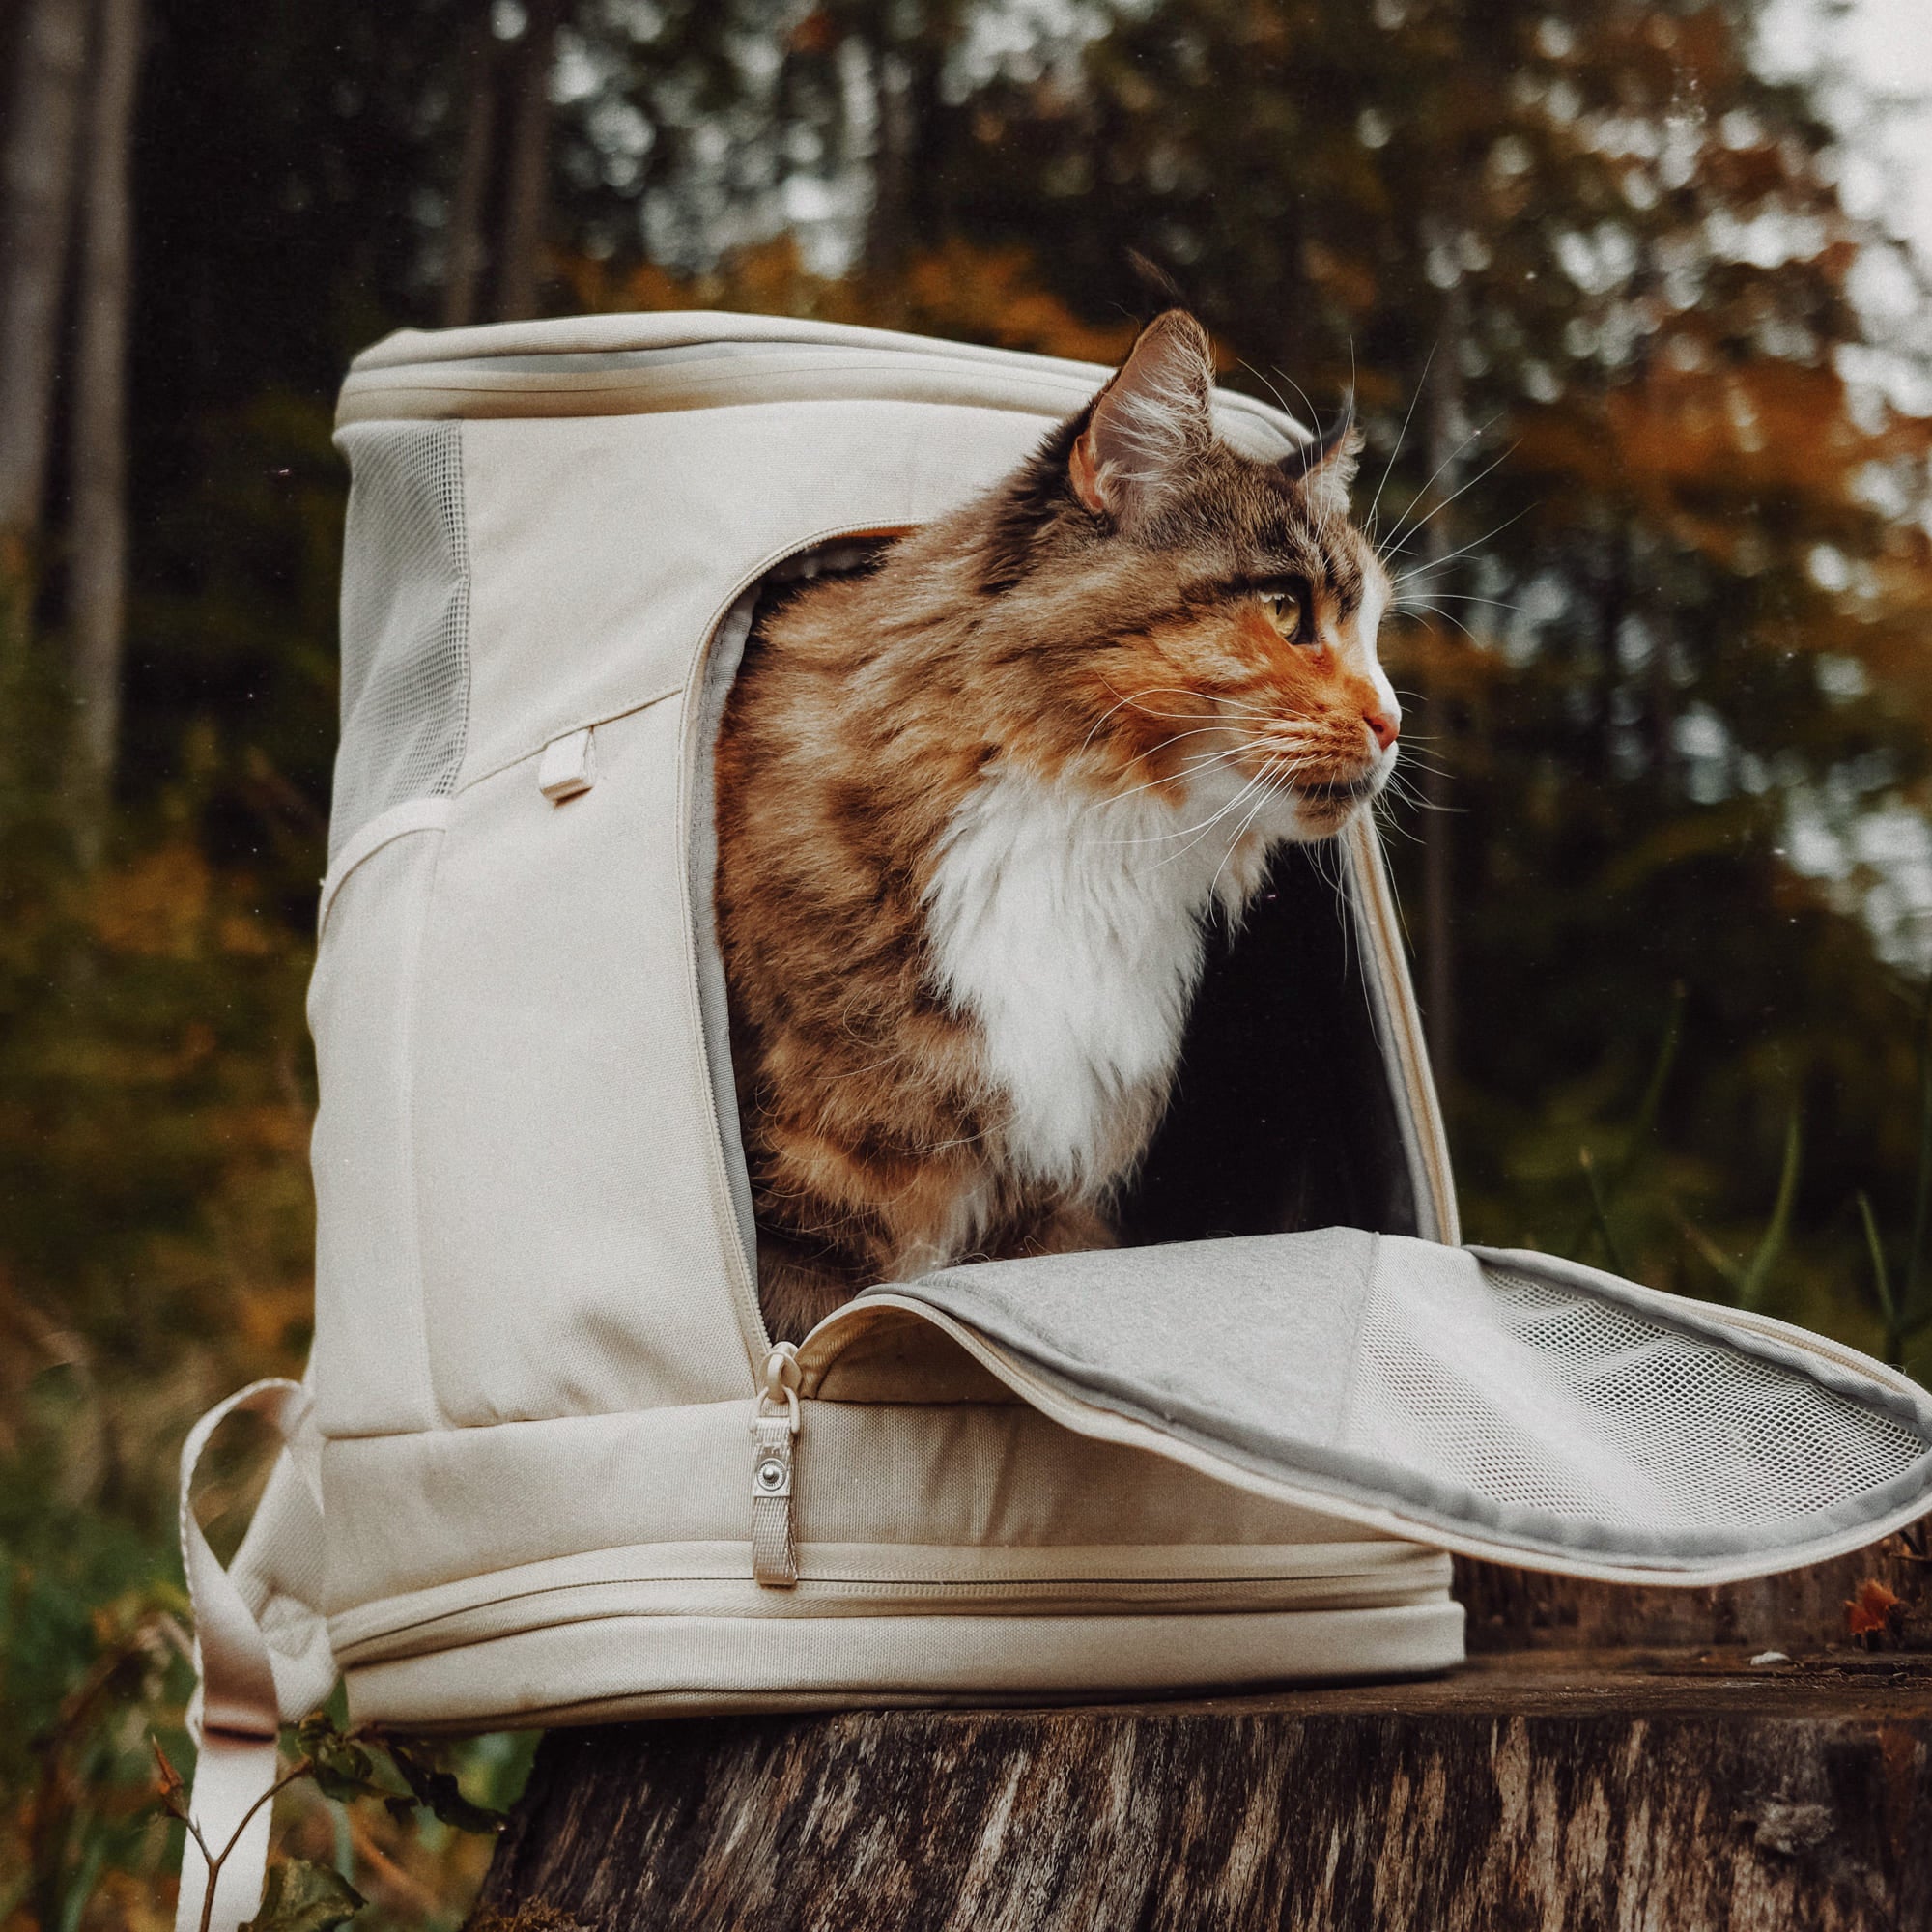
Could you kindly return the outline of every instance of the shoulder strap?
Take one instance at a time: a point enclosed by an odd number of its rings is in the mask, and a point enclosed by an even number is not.
[[[215,1429],[233,1413],[259,1413],[281,1433],[286,1448],[271,1486],[277,1515],[276,1541],[298,1540],[321,1548],[322,1508],[297,1441],[312,1406],[309,1391],[298,1382],[274,1378],[253,1383],[214,1406],[193,1427],[182,1451],[180,1530],[185,1575],[192,1605],[200,1684],[188,1719],[199,1751],[188,1798],[189,1813],[209,1850],[223,1859],[209,1924],[212,1932],[232,1932],[258,1910],[268,1854],[271,1805],[260,1802],[277,1777],[277,1736],[282,1715],[272,1654],[259,1619],[231,1575],[216,1559],[193,1512],[190,1490],[202,1456]],[[191,1840],[185,1838],[175,1932],[200,1932],[208,1889],[208,1865]]]

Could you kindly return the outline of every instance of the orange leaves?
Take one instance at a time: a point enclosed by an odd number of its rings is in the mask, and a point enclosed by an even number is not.
[[[1134,339],[1133,324],[1091,325],[1041,284],[1029,250],[1018,245],[988,249],[954,236],[912,257],[902,275],[888,282],[877,278],[831,279],[806,268],[793,237],[737,250],[709,274],[682,278],[647,263],[619,275],[588,258],[566,257],[556,264],[582,306],[597,312],[656,311],[708,308],[789,315],[837,323],[881,326],[1104,363],[1116,362]]]
[[[839,24],[828,8],[812,8],[792,29],[789,38],[791,51],[796,54],[818,57],[829,55],[836,50],[841,37]]]
[[[1029,251],[1021,247],[982,248],[953,236],[938,248],[914,257],[906,275],[906,289],[916,327],[944,335],[959,335],[1007,347],[1098,362],[1116,362],[1131,344],[1136,330],[1131,323],[1104,326],[1088,325],[1038,284]]]
[[[237,900],[246,881],[218,880],[204,853],[185,839],[175,839],[145,853],[122,868],[101,872],[87,884],[82,913],[95,937],[109,952],[130,957],[188,961],[220,955],[263,960],[289,950],[287,934]]]
[[[112,952],[136,955],[190,959],[200,951],[213,885],[211,867],[198,849],[183,840],[158,847],[123,870],[103,873],[92,888],[88,912],[96,936]]]
[[[1897,1620],[1894,1614],[1901,1608],[1901,1599],[1878,1579],[1867,1579],[1860,1588],[1858,1595],[1845,1603],[1849,1633],[1852,1636],[1876,1635],[1890,1631]]]

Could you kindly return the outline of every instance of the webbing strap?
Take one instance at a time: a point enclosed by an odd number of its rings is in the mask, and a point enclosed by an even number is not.
[[[753,1560],[754,1580],[765,1587],[791,1588],[799,1580],[792,1495],[796,1407],[790,1417],[782,1406],[775,1413],[764,1412],[762,1406],[753,1424],[754,1450],[752,1492]]]
[[[188,1719],[199,1748],[187,1807],[209,1851],[223,1858],[209,1923],[212,1932],[232,1932],[259,1909],[268,1854],[271,1805],[258,1803],[276,1778],[279,1704],[269,1646],[255,1615],[212,1550],[193,1512],[190,1489],[206,1444],[222,1421],[244,1410],[263,1415],[291,1445],[309,1408],[310,1393],[298,1382],[274,1378],[249,1385],[210,1410],[192,1429],[181,1454],[180,1536],[193,1611],[200,1688]],[[200,1932],[208,1888],[208,1865],[191,1836],[185,1834],[175,1932]],[[313,1528],[322,1533],[319,1506]]]

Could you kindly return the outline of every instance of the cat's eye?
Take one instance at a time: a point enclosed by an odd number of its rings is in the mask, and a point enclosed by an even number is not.
[[[1272,623],[1285,639],[1297,640],[1303,625],[1304,602],[1300,594],[1290,588],[1272,587],[1259,592],[1260,599]]]

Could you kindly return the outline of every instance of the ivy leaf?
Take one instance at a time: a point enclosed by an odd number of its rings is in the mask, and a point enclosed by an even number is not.
[[[393,1740],[384,1740],[390,1757],[416,1800],[443,1823],[466,1832],[493,1834],[506,1822],[506,1815],[474,1804],[464,1795],[455,1777]]]
[[[301,1719],[295,1728],[298,1747],[305,1755],[334,1747],[343,1742],[341,1734],[326,1711],[316,1710]]]
[[[334,1868],[293,1858],[269,1869],[260,1911],[239,1932],[330,1932],[353,1918],[367,1901]]]
[[[356,1752],[361,1763],[334,1761],[316,1756],[312,1763],[311,1775],[318,1789],[329,1799],[345,1802],[360,1797],[375,1797],[385,1801],[394,1795],[374,1779],[373,1767],[364,1753]]]
[[[318,1711],[306,1718],[295,1728],[298,1749],[310,1760],[311,1775],[319,1790],[329,1799],[344,1802],[365,1796],[386,1801],[397,1794],[378,1780],[375,1764],[368,1751],[335,1726],[326,1713]]]

